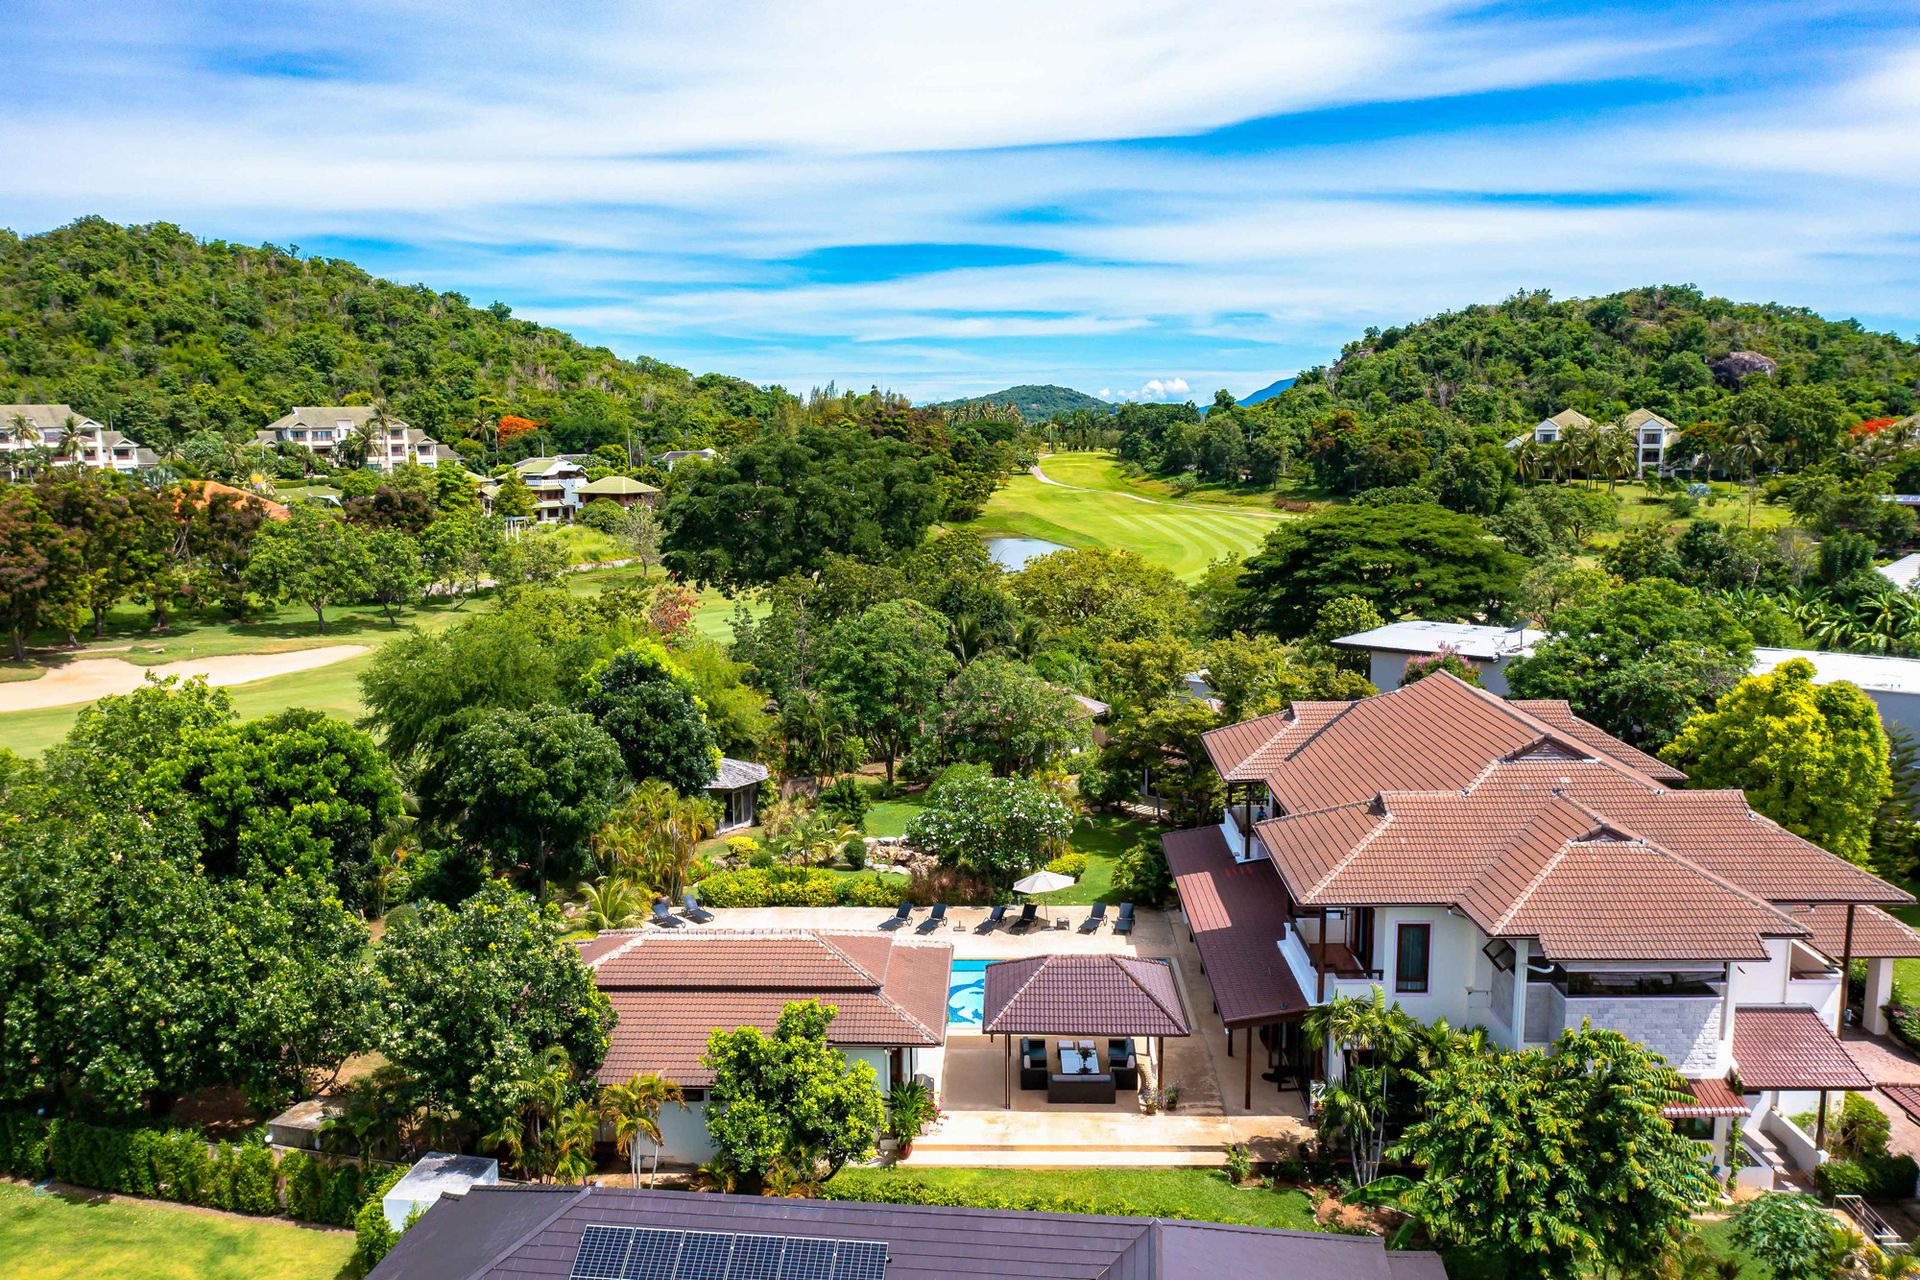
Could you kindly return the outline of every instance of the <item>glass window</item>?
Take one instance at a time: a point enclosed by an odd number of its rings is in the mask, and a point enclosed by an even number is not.
[[[1431,925],[1425,923],[1413,924],[1404,923],[1397,926],[1396,947],[1395,990],[1399,993],[1425,993],[1429,991],[1430,965]]]

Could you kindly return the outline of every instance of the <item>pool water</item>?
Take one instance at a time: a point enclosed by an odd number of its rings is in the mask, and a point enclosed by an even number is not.
[[[948,1002],[947,1024],[949,1029],[979,1029],[983,1021],[984,973],[988,962],[981,960],[957,960],[952,962]]]

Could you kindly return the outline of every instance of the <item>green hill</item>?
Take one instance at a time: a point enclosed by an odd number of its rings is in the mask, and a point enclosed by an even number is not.
[[[385,395],[398,416],[456,446],[483,419],[510,412],[546,422],[550,447],[572,450],[634,438],[652,448],[730,443],[770,417],[785,393],[718,375],[699,376],[645,357],[627,360],[552,328],[515,318],[504,303],[478,309],[460,294],[382,281],[344,260],[302,256],[276,246],[198,240],[170,223],[125,227],[90,217],[51,232],[25,237],[0,229],[0,402],[64,402],[160,449],[204,430],[240,438],[295,405],[366,403]]]
[[[1633,408],[1650,408],[1683,426],[1720,416],[1740,385],[1798,390],[1816,387],[1856,418],[1911,413],[1920,383],[1920,346],[1863,328],[1856,320],[1828,320],[1804,308],[1734,302],[1706,295],[1690,285],[1633,289],[1603,297],[1554,301],[1544,292],[1518,294],[1496,305],[1478,305],[1385,330],[1373,329],[1347,346],[1331,369],[1308,369],[1277,400],[1307,401],[1329,396],[1338,405],[1375,413],[1423,401],[1475,426],[1529,422],[1568,407],[1605,421]]]
[[[1113,405],[1092,395],[1067,387],[1049,384],[1041,385],[1026,384],[983,395],[941,402],[936,407],[950,408],[964,405],[1013,404],[1026,422],[1042,422],[1057,415],[1077,410],[1087,410],[1100,413],[1113,412]]]

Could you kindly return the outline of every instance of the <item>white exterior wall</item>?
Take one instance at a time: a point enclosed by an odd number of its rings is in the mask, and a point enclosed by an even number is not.
[[[1509,1020],[1504,1010],[1493,1010],[1491,995],[1493,964],[1479,951],[1487,940],[1476,925],[1441,908],[1381,908],[1376,912],[1375,953],[1386,995],[1424,1023],[1444,1016],[1456,1028],[1483,1024],[1504,1031]],[[1404,923],[1425,923],[1431,925],[1430,981],[1428,994],[1396,992],[1397,926]],[[1364,993],[1374,984],[1370,981],[1341,983],[1349,993]]]
[[[1863,689],[1878,709],[1883,723],[1890,728],[1897,726],[1913,734],[1920,735],[1920,694],[1882,690]]]
[[[1423,655],[1378,649],[1369,651],[1369,679],[1382,693],[1401,687],[1405,665],[1409,658]],[[1482,687],[1501,697],[1507,697],[1510,691],[1504,669],[1512,659],[1506,655],[1491,662],[1462,656],[1463,660],[1471,663],[1478,670]]]
[[[1735,965],[1734,986],[1735,1010],[1748,1005],[1776,1005],[1788,1003],[1788,987],[1792,944],[1790,940],[1772,939],[1765,942],[1770,957],[1767,961],[1742,963]]]
[[[660,1157],[662,1166],[702,1164],[714,1158],[715,1149],[707,1134],[705,1116],[705,1100],[688,1102],[684,1109],[671,1105],[662,1109],[659,1121],[664,1140]],[[883,1048],[859,1048],[842,1051],[849,1060],[866,1062],[873,1067],[882,1093],[889,1092],[889,1072],[890,1050]],[[651,1146],[643,1141],[641,1145],[642,1169],[644,1173],[651,1163]],[[909,1048],[906,1055],[905,1068],[910,1079],[915,1069],[917,1054]]]

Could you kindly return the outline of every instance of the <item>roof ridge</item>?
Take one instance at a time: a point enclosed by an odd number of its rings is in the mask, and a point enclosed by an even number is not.
[[[1302,902],[1315,897],[1330,884],[1332,880],[1364,852],[1369,845],[1393,823],[1393,814],[1386,810],[1380,822],[1365,834],[1358,843],[1336,862],[1334,866],[1302,896]]]
[[[1562,840],[1559,847],[1509,905],[1506,911],[1494,921],[1493,928],[1487,932],[1497,935],[1498,931],[1504,930],[1551,874],[1565,859],[1571,844],[1571,840]],[[1542,808],[1535,816],[1535,821],[1546,813],[1551,806]],[[1485,869],[1484,864],[1480,878],[1484,879]],[[1531,827],[1534,822],[1529,822],[1526,827]]]
[[[881,978],[875,975],[833,943],[824,934],[812,933],[810,937],[826,951],[851,969],[854,973],[880,987],[883,983]]]
[[[636,930],[618,946],[597,957],[588,964],[589,971],[597,972],[608,961],[618,956],[624,955],[650,936],[642,931]]]
[[[1157,965],[1172,978],[1172,965],[1162,958],[1120,955],[1114,955],[1113,959],[1120,962],[1130,981],[1163,1013],[1177,1024],[1180,1020],[1176,1012],[1168,1007],[1140,978],[1132,969],[1135,964]]]

